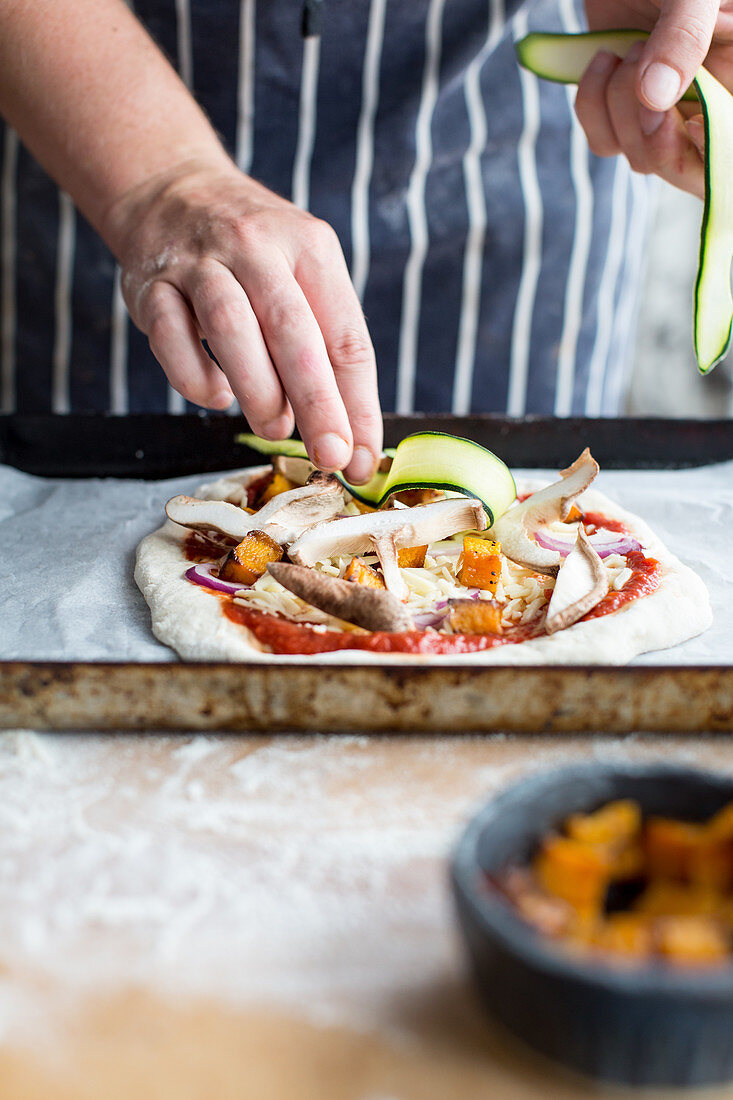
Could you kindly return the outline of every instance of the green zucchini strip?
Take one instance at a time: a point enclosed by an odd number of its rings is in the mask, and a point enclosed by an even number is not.
[[[336,475],[355,498],[373,507],[380,507],[393,493],[416,488],[433,488],[460,494],[480,500],[489,518],[489,526],[506,511],[516,498],[516,486],[510,470],[494,453],[471,441],[440,432],[422,432],[406,437],[395,450],[384,452],[394,457],[389,472],[378,472],[366,485],[352,486],[340,474]],[[304,444],[294,440],[270,442],[248,433],[236,436],[236,441],[264,454],[281,454],[306,458]]]
[[[700,99],[705,127],[705,191],[694,309],[694,347],[700,373],[706,374],[727,354],[733,334],[733,295],[731,291],[731,265],[733,261],[733,96],[705,69],[701,67],[684,99]],[[649,36],[647,32],[632,30],[612,30],[569,35],[532,33],[516,44],[519,62],[540,77],[563,83],[577,83],[594,54],[602,48],[623,57],[634,42]]]
[[[516,498],[516,486],[510,470],[495,454],[472,441],[439,432],[420,432],[407,437],[396,448],[393,462],[388,472],[373,479],[374,486],[346,487],[361,499],[375,506],[382,506],[392,494],[409,489],[432,488],[461,494],[481,501],[489,518],[489,526],[506,511]],[[382,485],[376,484],[379,477]]]
[[[538,76],[557,83],[570,84],[578,83],[580,77],[596,53],[602,49],[623,58],[634,43],[649,38],[648,32],[634,29],[613,30],[577,33],[531,33],[517,43],[515,48],[520,63]],[[695,101],[697,97],[694,87],[690,86],[683,95],[684,100]]]
[[[264,455],[282,455],[288,457],[308,458],[307,452],[303,442],[295,439],[288,439],[277,441],[272,441],[247,433],[240,433],[235,438],[235,442],[246,446]]]
[[[706,374],[727,354],[733,334],[733,295],[731,291],[731,265],[733,261],[733,96],[705,69],[701,68],[696,75],[695,81],[702,107],[705,130],[705,199],[700,241],[699,264],[695,289],[695,349],[700,372]]]

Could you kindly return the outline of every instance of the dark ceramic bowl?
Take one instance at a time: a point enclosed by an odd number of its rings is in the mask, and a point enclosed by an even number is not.
[[[497,873],[508,865],[528,862],[540,838],[575,812],[588,812],[615,798],[637,799],[644,812],[703,822],[733,798],[733,779],[679,767],[585,765],[534,775],[491,800],[468,825],[453,854],[452,881],[460,922],[479,989],[492,1014],[516,1035],[544,1054],[590,1076],[635,1085],[688,1086],[733,1080],[733,965],[706,971],[681,971],[661,966],[620,967],[571,956],[523,923],[500,893],[485,884],[485,872]]]

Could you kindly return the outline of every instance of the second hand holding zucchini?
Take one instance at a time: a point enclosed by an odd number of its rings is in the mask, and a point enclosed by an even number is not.
[[[694,346],[700,372],[706,374],[727,354],[733,334],[733,295],[731,291],[731,264],[733,260],[733,97],[713,75],[701,66],[696,74],[691,88],[685,94],[685,98],[694,98],[695,92],[701,104],[705,135],[704,204],[694,310]],[[624,57],[648,36],[647,31],[629,30],[598,31],[575,35],[534,33],[527,36],[517,44],[517,54],[521,64],[540,77],[564,83],[578,83],[600,49]]]

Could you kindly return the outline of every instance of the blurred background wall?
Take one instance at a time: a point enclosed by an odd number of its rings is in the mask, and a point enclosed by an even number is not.
[[[655,415],[675,417],[733,417],[733,351],[708,376],[700,377],[694,357],[692,342],[692,323],[693,293],[697,264],[702,207],[700,201],[665,184],[660,180],[644,291],[640,305],[639,332],[627,407],[628,415]]]

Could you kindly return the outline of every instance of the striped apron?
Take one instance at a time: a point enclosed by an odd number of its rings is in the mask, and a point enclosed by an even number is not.
[[[134,0],[134,10],[180,72],[242,170],[335,226],[375,343],[383,408],[399,411],[615,416],[621,407],[633,346],[648,200],[648,181],[631,173],[624,159],[593,158],[572,110],[573,90],[538,80],[517,66],[513,43],[530,30],[582,30],[581,3],[564,0],[325,0],[319,35],[302,37],[300,0]],[[28,413],[186,411],[186,402],[172,390],[124,308],[115,260],[78,212],[6,127],[0,139],[0,409]]]

